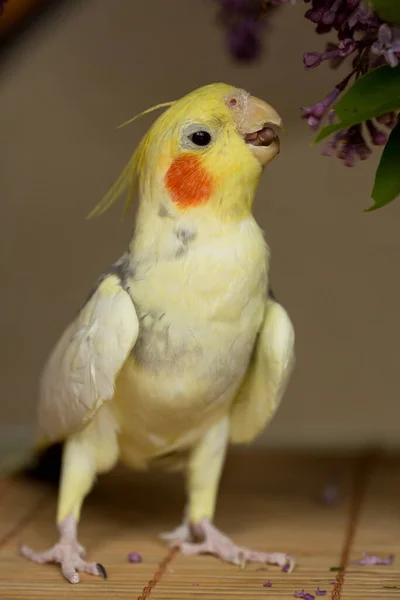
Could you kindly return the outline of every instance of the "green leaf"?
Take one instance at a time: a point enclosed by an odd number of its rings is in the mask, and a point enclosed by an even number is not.
[[[336,112],[342,122],[352,125],[374,118],[383,114],[400,108],[400,65],[394,68],[386,65],[371,71],[357,80],[335,105]]]
[[[330,572],[335,572],[344,571],[344,567],[331,567],[330,570]]]
[[[383,151],[379,165],[376,172],[375,181],[372,193],[372,197],[375,203],[364,212],[370,212],[386,205],[393,201],[396,197],[400,195],[400,122],[392,131],[388,141]]]
[[[398,0],[369,0],[372,7],[375,12],[380,16],[382,20],[395,24],[400,24],[400,4]]]
[[[397,67],[393,68],[388,65],[373,70],[357,80],[335,105],[335,110],[341,122],[329,125],[320,130],[313,143],[316,144],[338,130],[349,127],[379,116],[387,112],[400,109],[400,63]]]

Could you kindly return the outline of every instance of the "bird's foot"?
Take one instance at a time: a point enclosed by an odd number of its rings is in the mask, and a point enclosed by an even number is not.
[[[173,530],[169,532],[165,532],[161,533],[159,537],[173,546],[181,542],[189,542],[193,541],[193,536],[190,527],[187,523],[183,523]]]
[[[37,552],[25,545],[20,547],[20,551],[23,557],[39,564],[52,563],[56,563],[60,564],[62,573],[66,580],[72,583],[79,583],[80,579],[78,572],[83,572],[94,575],[102,575],[106,580],[107,574],[105,569],[101,564],[85,562],[83,559],[85,552],[82,546],[76,542],[68,543],[60,541],[47,551],[41,552]]]
[[[72,583],[79,583],[80,579],[78,572],[83,572],[94,575],[100,575],[107,580],[107,574],[105,569],[100,563],[89,563],[84,560],[86,552],[84,548],[77,540],[76,534],[77,526],[76,520],[72,516],[68,516],[63,522],[59,524],[60,538],[59,542],[50,549],[43,552],[37,552],[25,545],[20,546],[20,551],[23,557],[34,562],[39,564],[52,563],[60,564],[62,573],[66,580]]]
[[[247,562],[272,564],[287,568],[288,572],[293,570],[295,562],[293,558],[284,553],[269,553],[253,551],[243,547],[236,546],[233,541],[222,533],[205,518],[200,523],[193,528],[196,536],[201,537],[203,541],[196,543],[191,543],[178,541],[174,544],[179,547],[184,555],[212,554],[227,562],[244,567]]]

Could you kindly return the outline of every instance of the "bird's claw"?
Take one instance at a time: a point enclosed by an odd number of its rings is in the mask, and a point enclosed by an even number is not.
[[[20,554],[27,559],[39,564],[52,563],[56,563],[60,564],[62,573],[66,580],[74,584],[79,583],[80,579],[79,572],[83,572],[97,576],[101,576],[107,580],[107,573],[103,565],[96,563],[89,563],[84,561],[85,551],[83,547],[77,543],[64,543],[60,542],[47,551],[41,552],[37,552],[25,545],[20,546]]]

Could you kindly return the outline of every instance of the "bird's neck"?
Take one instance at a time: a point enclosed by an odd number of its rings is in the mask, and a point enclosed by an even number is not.
[[[206,205],[182,209],[173,205],[165,193],[159,194],[157,198],[151,198],[147,193],[139,202],[139,206],[136,217],[136,224],[133,238],[130,245],[130,250],[135,261],[150,261],[169,260],[178,257],[188,249],[192,242],[206,245],[216,238],[239,231],[243,223],[253,219],[251,212],[253,197],[240,197],[233,189],[230,196],[221,193],[212,198]]]

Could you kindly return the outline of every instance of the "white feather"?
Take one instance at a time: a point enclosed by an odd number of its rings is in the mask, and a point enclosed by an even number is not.
[[[103,403],[113,398],[115,389],[115,380],[137,339],[139,328],[135,307],[128,293],[122,289],[116,276],[110,276],[105,279],[71,325],[66,329],[53,351],[44,369],[40,385],[39,418],[39,427],[41,435],[49,441],[58,440],[73,432],[81,430],[93,417]]]

